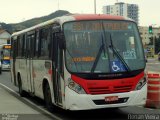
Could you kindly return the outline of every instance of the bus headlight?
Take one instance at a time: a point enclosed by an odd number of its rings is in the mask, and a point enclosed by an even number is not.
[[[86,93],[82,87],[71,79],[70,77],[68,80],[68,87],[73,90],[79,94],[86,94]]]
[[[138,83],[136,86],[136,90],[140,90],[147,82],[146,77],[143,77]]]

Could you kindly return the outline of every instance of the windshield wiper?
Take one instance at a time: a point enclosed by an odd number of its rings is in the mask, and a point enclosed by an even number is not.
[[[119,53],[115,47],[114,48],[112,37],[110,33],[110,43],[109,47],[111,48],[113,52],[123,64],[129,73],[131,71],[128,65]]]
[[[104,57],[107,57],[105,53],[106,53],[105,49],[104,38],[103,40],[103,35],[101,34],[102,45],[101,45],[95,60],[91,69],[91,73],[93,73],[94,72],[96,67],[101,55],[102,51],[104,52]]]

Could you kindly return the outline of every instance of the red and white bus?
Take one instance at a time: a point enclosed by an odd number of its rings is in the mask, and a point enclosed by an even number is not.
[[[79,14],[75,15],[68,15],[56,18],[13,34],[11,38],[12,43],[12,55],[11,64],[12,80],[15,85],[19,87],[19,92],[21,96],[26,95],[23,93],[28,92],[45,100],[47,108],[50,109],[52,105],[58,106],[64,109],[73,110],[82,110],[130,106],[141,105],[145,105],[147,90],[147,82],[144,71],[145,67],[145,59],[142,44],[137,25],[133,20],[119,16],[101,15],[82,15]]]

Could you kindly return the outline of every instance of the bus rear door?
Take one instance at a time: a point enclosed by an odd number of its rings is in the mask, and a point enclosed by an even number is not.
[[[26,61],[26,70],[28,89],[29,92],[34,93],[35,91],[34,84],[34,80],[32,79],[34,79],[32,75],[33,68],[32,70],[33,66],[33,56],[34,42],[33,44],[35,37],[35,32],[29,32],[31,33],[27,33],[27,42],[26,46],[27,44],[26,48],[27,46]]]

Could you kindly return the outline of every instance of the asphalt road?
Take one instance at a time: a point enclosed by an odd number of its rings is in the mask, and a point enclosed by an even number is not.
[[[146,69],[149,73],[149,71],[158,72],[160,73],[160,60],[159,62],[157,58],[148,58],[148,61],[146,67]]]
[[[136,107],[128,107],[116,109],[105,109],[95,110],[77,111],[68,111],[60,109],[58,109],[54,111],[51,113],[45,113],[50,115],[50,114],[54,116],[60,120],[108,120],[133,120],[140,119],[157,120],[155,119],[159,120],[160,118],[160,109],[146,108],[139,106],[140,107],[134,106]],[[18,92],[18,90],[11,82],[10,72],[3,72],[1,76],[0,74],[0,83],[4,84],[5,85],[11,89],[16,92]],[[24,99],[36,105],[33,107],[37,107],[45,111],[46,111],[46,107],[45,109],[43,100],[39,99],[35,97],[28,96],[27,98],[23,98]],[[157,67],[155,66],[160,65],[158,61],[154,60],[150,59],[152,60],[148,60],[148,61],[146,69],[150,71],[160,71],[160,67]],[[22,99],[22,98],[19,99],[21,101],[25,101],[20,99]],[[29,103],[25,102],[23,103],[27,104]]]

